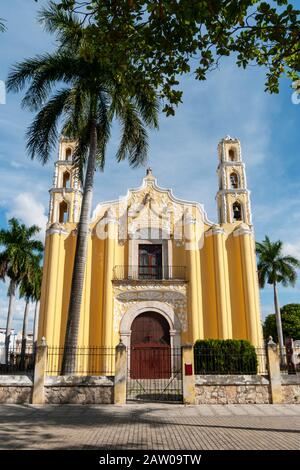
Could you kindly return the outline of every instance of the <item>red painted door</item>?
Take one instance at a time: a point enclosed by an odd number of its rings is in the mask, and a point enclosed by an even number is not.
[[[167,321],[162,316],[155,312],[147,312],[138,316],[134,321],[132,325],[131,340],[130,374],[131,378],[139,379],[164,378],[169,378],[171,374],[171,358],[170,341],[169,326]]]

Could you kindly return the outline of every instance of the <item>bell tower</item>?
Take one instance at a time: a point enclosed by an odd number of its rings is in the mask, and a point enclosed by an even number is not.
[[[53,186],[50,190],[50,202],[48,224],[49,226],[55,223],[63,224],[72,223],[76,223],[79,221],[82,193],[80,182],[78,176],[78,172],[73,163],[73,154],[76,144],[77,143],[64,137],[60,138],[58,162],[57,160],[55,164],[55,169],[53,182]]]
[[[219,189],[216,196],[218,211],[219,224],[230,223],[238,223],[243,222],[252,226],[252,220],[250,202],[250,193],[247,187],[245,165],[242,161],[240,140],[227,136],[221,140],[218,146],[218,151],[219,163],[217,171],[219,184]]]

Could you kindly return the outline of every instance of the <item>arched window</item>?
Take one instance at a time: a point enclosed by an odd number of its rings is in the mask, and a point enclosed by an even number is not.
[[[229,157],[230,162],[231,161],[235,161],[236,159],[236,155],[234,149],[230,149],[228,153]]]
[[[233,189],[237,189],[239,186],[239,178],[237,174],[238,173],[232,172],[230,175],[230,188]]]
[[[234,222],[241,221],[242,219],[242,207],[240,203],[239,202],[235,202],[233,205],[233,220]]]
[[[70,173],[67,171],[63,173],[63,187],[66,188],[70,188]]]
[[[67,160],[71,160],[72,158],[72,149],[68,147],[65,152],[65,159]]]
[[[64,201],[62,201],[59,206],[59,223],[67,223],[68,221],[68,204]]]

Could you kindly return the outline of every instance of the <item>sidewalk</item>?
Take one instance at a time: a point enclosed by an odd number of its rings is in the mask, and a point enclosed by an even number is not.
[[[300,449],[300,405],[205,405],[195,406],[152,404],[139,404],[122,406],[100,405],[79,405],[46,406],[0,405],[0,449],[176,449]]]

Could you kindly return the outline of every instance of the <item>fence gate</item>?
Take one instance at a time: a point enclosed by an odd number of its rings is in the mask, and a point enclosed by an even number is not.
[[[172,348],[168,345],[155,346],[150,343],[149,346],[133,346],[128,349],[128,360],[127,397],[127,401],[144,401],[151,402],[155,401],[166,402],[176,402],[181,403],[183,399],[182,368],[182,353],[181,348]]]

